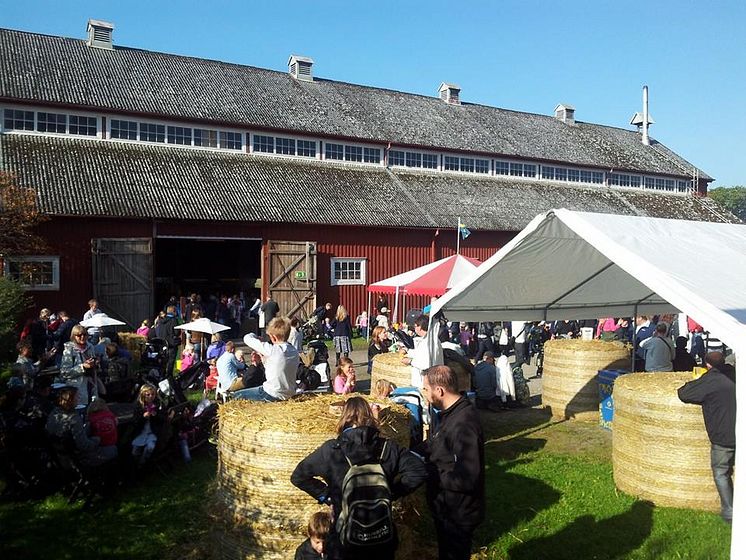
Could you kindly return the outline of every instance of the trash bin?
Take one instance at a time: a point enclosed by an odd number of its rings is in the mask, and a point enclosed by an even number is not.
[[[598,375],[599,399],[599,423],[601,427],[611,431],[614,412],[613,389],[615,380],[621,375],[628,373],[626,370],[599,370]]]

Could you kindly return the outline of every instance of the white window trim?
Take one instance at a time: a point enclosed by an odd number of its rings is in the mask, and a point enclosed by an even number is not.
[[[366,285],[367,273],[367,259],[363,257],[362,258],[356,257],[332,257],[330,264],[330,270],[331,286],[350,285]],[[361,279],[335,279],[335,264],[341,262],[361,262],[360,273]]]
[[[4,274],[9,277],[10,273],[9,267],[12,262],[52,262],[52,276],[53,274],[52,284],[34,285],[20,284],[26,291],[58,291],[60,288],[60,281],[59,266],[60,256],[19,256],[17,257],[4,257]]]

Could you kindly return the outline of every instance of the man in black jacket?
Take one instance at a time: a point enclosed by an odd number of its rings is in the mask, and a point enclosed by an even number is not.
[[[735,432],[736,404],[735,369],[730,364],[725,364],[722,352],[709,352],[704,361],[709,370],[698,379],[689,382],[678,389],[678,396],[682,402],[702,405],[705,426],[711,443],[711,464],[714,480],[721,500],[721,515],[729,524],[732,520],[733,486],[732,476],[735,459],[735,449],[736,443]]]
[[[168,347],[168,357],[165,371],[169,374],[173,374],[178,348],[181,342],[181,336],[175,328],[177,326],[176,313],[176,307],[169,304],[166,308],[166,317],[159,320],[157,325],[150,332],[150,338],[159,338],[164,340]]]
[[[473,532],[484,519],[485,505],[484,435],[475,407],[458,392],[457,377],[448,366],[434,366],[423,372],[423,394],[429,403],[440,410],[440,422],[438,428],[423,445],[421,449],[427,460],[428,475],[427,488],[428,501],[436,526],[440,560],[469,559]]]

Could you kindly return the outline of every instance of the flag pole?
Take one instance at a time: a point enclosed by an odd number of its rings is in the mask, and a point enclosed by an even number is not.
[[[460,251],[460,227],[461,221],[459,216],[456,230],[457,238],[457,247],[456,254],[458,255]]]

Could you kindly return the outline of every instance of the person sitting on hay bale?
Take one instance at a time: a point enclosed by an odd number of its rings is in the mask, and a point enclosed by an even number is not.
[[[314,513],[310,518],[307,529],[308,538],[296,549],[294,560],[315,560],[325,558],[325,542],[331,529],[331,517],[328,511]]]
[[[300,359],[297,349],[287,342],[290,332],[290,320],[286,317],[275,317],[266,328],[266,334],[270,339],[271,343],[261,341],[257,336],[252,333],[246,334],[243,342],[262,357],[266,379],[262,385],[256,387],[243,389],[234,393],[234,398],[256,401],[273,402],[290,399],[296,392],[296,376]]]
[[[333,389],[336,394],[345,394],[354,392],[356,383],[356,375],[354,363],[349,357],[342,357],[339,361],[333,383]]]
[[[398,543],[390,506],[392,500],[408,495],[424,483],[427,476],[423,462],[414,454],[380,435],[375,417],[366,400],[361,397],[353,397],[346,401],[337,428],[338,437],[326,442],[298,464],[291,477],[291,482],[320,503],[332,506],[333,524],[326,543],[328,557],[332,559],[393,559]],[[354,531],[360,510],[371,514],[366,523],[371,529],[364,531]],[[370,505],[370,493],[377,495],[376,506],[368,509]],[[377,482],[358,482],[356,480],[374,480]]]
[[[714,481],[720,497],[722,518],[728,523],[732,523],[733,487],[732,477],[735,458],[736,436],[735,432],[736,410],[736,390],[735,369],[724,361],[722,352],[711,352],[705,355],[705,361],[708,371],[698,379],[688,382],[678,390],[679,399],[683,402],[701,405],[706,430],[711,443],[711,465]]]

